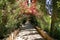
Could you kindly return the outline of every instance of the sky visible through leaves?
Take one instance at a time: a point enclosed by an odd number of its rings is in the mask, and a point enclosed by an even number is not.
[[[46,7],[50,15],[52,12],[52,0],[46,0]]]

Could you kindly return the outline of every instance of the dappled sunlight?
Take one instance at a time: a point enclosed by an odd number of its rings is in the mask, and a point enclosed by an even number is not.
[[[60,0],[0,0],[0,40],[54,40],[52,39],[56,40],[54,39],[60,40]]]

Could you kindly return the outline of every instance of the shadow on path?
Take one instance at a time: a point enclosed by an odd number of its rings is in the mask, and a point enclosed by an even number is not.
[[[40,36],[36,30],[31,23],[30,24],[28,20],[25,24],[26,25],[22,25],[22,29],[18,35],[17,36],[15,40],[45,40],[41,37],[43,36]]]

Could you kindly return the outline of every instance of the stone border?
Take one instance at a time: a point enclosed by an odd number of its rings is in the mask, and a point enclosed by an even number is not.
[[[51,37],[44,31],[40,28],[36,26],[37,27],[35,27],[39,34],[46,40],[55,40]]]
[[[20,29],[17,29],[9,35],[10,36],[5,39],[7,40],[14,40],[14,39],[17,35],[19,33]]]

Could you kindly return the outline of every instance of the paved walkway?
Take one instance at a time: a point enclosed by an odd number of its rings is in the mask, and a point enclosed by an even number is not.
[[[13,40],[43,40],[43,38],[41,37],[33,26],[34,25],[32,25],[28,22],[26,22],[25,25],[22,25],[22,29],[15,39]]]

